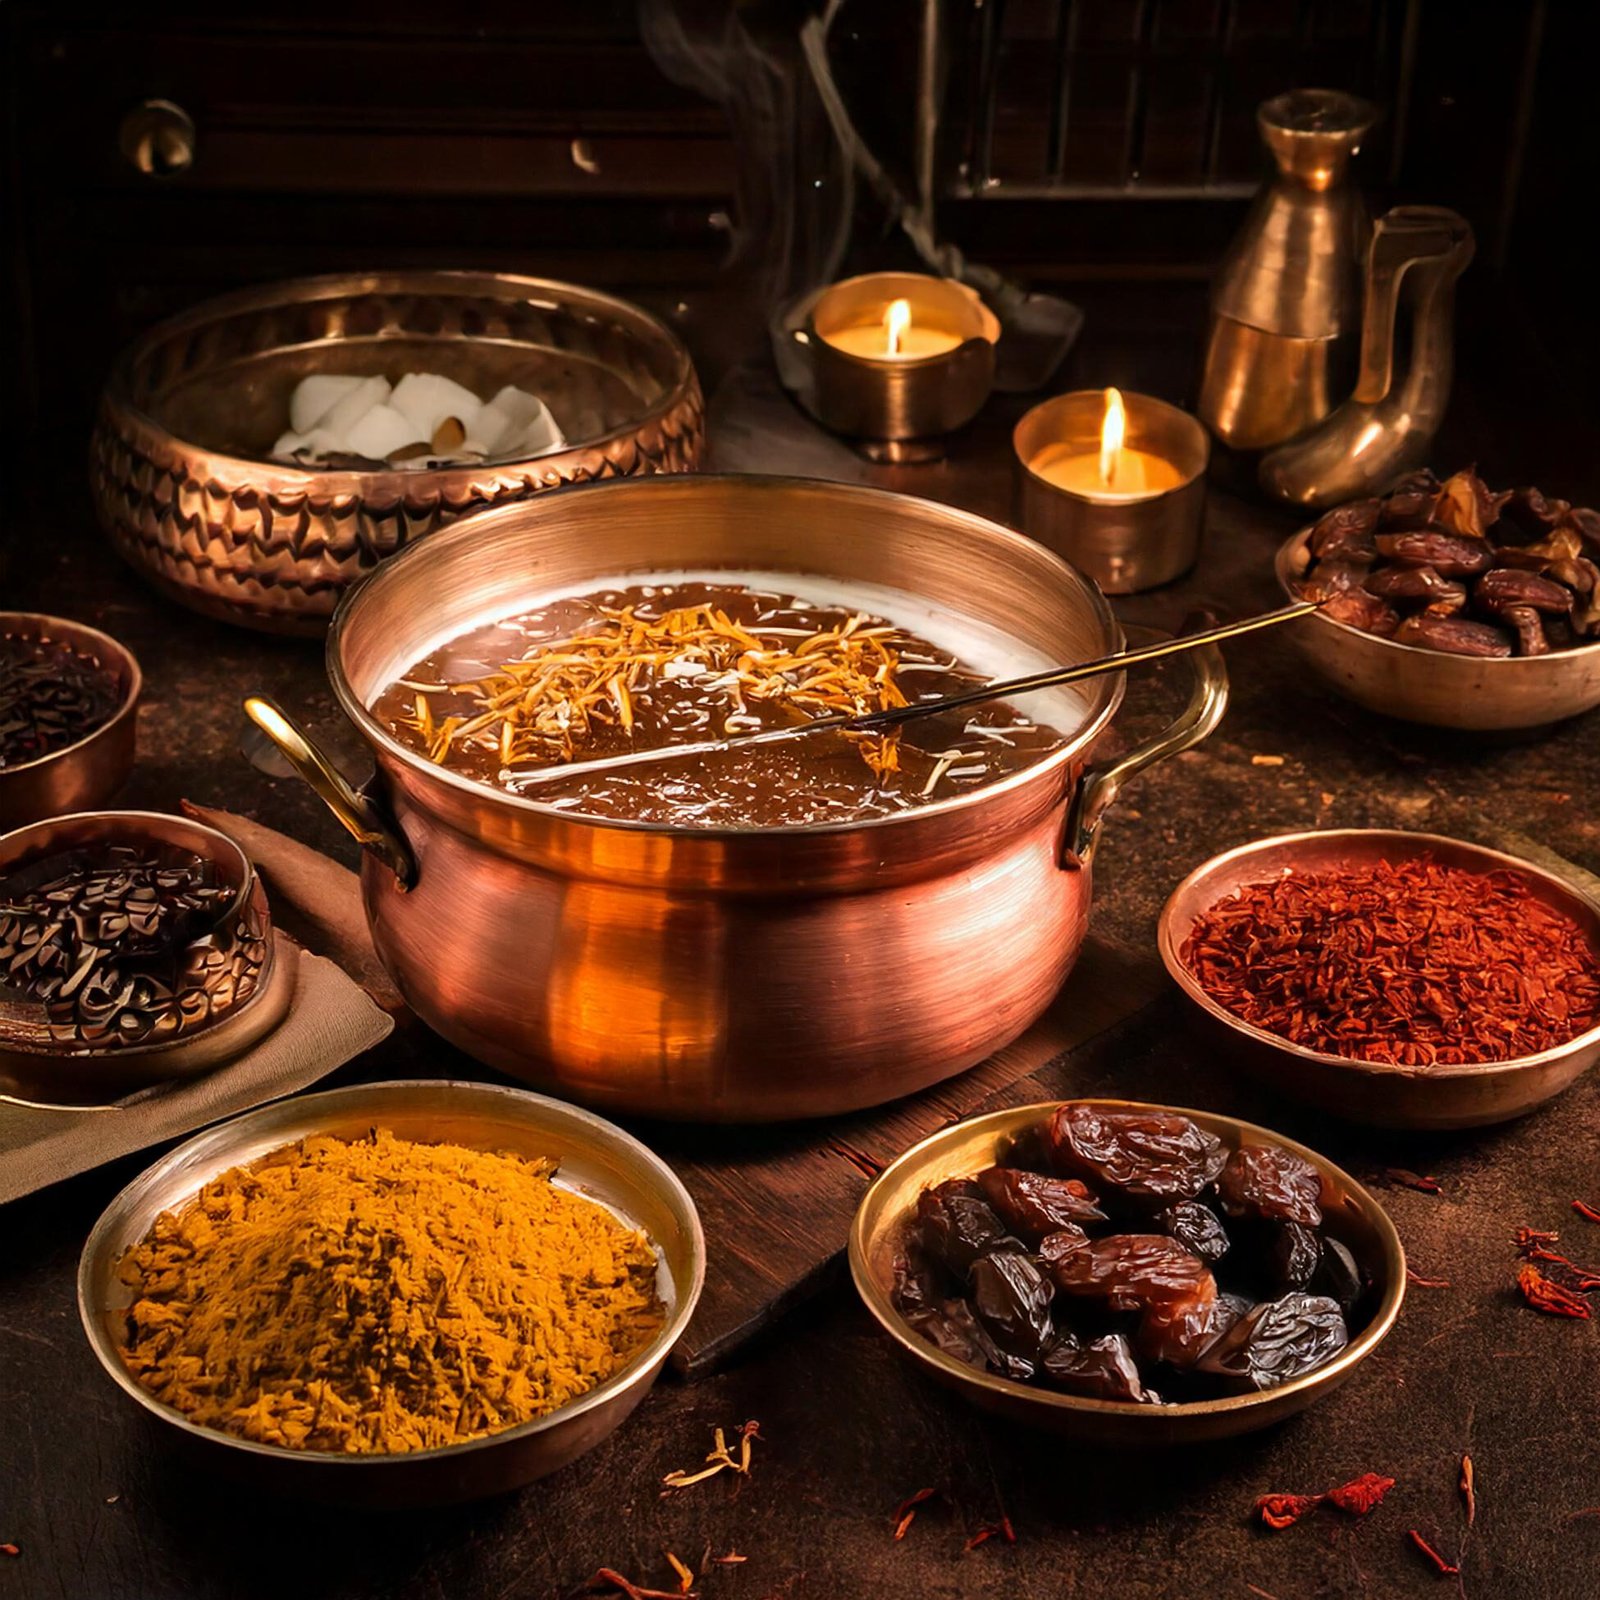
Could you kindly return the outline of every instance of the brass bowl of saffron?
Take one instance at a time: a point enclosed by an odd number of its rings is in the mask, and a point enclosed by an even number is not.
[[[1338,1355],[1314,1371],[1273,1388],[1215,1399],[1164,1404],[1103,1400],[1021,1383],[969,1365],[939,1349],[907,1324],[893,1303],[894,1266],[922,1191],[941,1182],[971,1175],[999,1160],[1018,1136],[1044,1127],[1062,1100],[1004,1109],[946,1127],[906,1151],[874,1180],[858,1206],[849,1237],[849,1261],[855,1285],[870,1313],[908,1357],[934,1379],[984,1410],[1009,1420],[1092,1443],[1122,1447],[1176,1446],[1216,1440],[1270,1426],[1300,1412],[1340,1387],[1382,1342],[1397,1319],[1407,1286],[1404,1250],[1391,1219],[1368,1189],[1318,1153],[1273,1131],[1221,1114],[1113,1099],[1091,1098],[1071,1101],[1113,1111],[1162,1111],[1186,1116],[1231,1149],[1247,1143],[1274,1143],[1310,1162],[1321,1173],[1324,1231],[1348,1247],[1369,1286],[1364,1301],[1369,1316]]]
[[[1317,872],[1384,862],[1397,865],[1426,856],[1440,865],[1480,873],[1511,870],[1526,880],[1537,899],[1575,921],[1600,952],[1600,906],[1559,876],[1527,860],[1446,836],[1400,830],[1320,830],[1272,837],[1218,855],[1191,872],[1172,893],[1159,918],[1158,945],[1168,972],[1223,1042],[1226,1060],[1268,1089],[1355,1122],[1390,1128],[1445,1130],[1489,1125],[1522,1116],[1565,1089],[1600,1059],[1600,1023],[1553,1048],[1503,1061],[1407,1066],[1361,1060],[1307,1048],[1242,1020],[1205,990],[1182,956],[1182,948],[1199,915],[1245,886],[1264,883],[1289,872]]]
[[[78,1273],[78,1310],[90,1344],[106,1373],[132,1402],[165,1426],[169,1439],[199,1470],[224,1472],[251,1485],[325,1504],[391,1508],[442,1505],[508,1492],[568,1465],[617,1429],[647,1394],[696,1307],[705,1274],[705,1241],[694,1203],[673,1172],[638,1140],[594,1114],[525,1090],[466,1081],[420,1080],[365,1084],[278,1101],[211,1128],[177,1147],[123,1189],[102,1214],[84,1246]],[[118,1326],[133,1296],[117,1275],[122,1257],[144,1239],[161,1213],[181,1209],[220,1174],[311,1136],[361,1139],[375,1126],[420,1143],[452,1143],[476,1150],[559,1160],[557,1182],[648,1234],[658,1253],[657,1287],[667,1318],[654,1340],[626,1366],[582,1396],[530,1422],[448,1446],[389,1454],[340,1454],[264,1444],[199,1425],[147,1392],[129,1373],[118,1352]]]

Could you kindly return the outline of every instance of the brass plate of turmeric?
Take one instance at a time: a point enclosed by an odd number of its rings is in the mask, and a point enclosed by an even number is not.
[[[704,1276],[704,1240],[693,1203],[670,1169],[635,1139],[592,1113],[519,1089],[451,1080],[363,1085],[275,1103],[212,1129],[176,1148],[127,1187],[108,1207],[86,1242],[79,1273],[79,1310],[91,1344],[110,1377],[142,1408],[169,1426],[174,1441],[204,1454],[212,1464],[285,1491],[352,1504],[413,1505],[446,1503],[509,1490],[566,1465],[616,1428],[646,1393],[693,1311]],[[597,1203],[625,1226],[643,1231],[656,1250],[656,1292],[664,1311],[664,1324],[618,1371],[558,1408],[524,1423],[456,1442],[389,1452],[347,1453],[270,1443],[201,1425],[142,1386],[121,1355],[134,1293],[118,1271],[128,1251],[145,1241],[161,1214],[183,1211],[207,1184],[232,1168],[251,1166],[301,1139],[368,1140],[376,1128],[420,1145],[456,1145],[483,1152],[558,1163],[555,1186]]]

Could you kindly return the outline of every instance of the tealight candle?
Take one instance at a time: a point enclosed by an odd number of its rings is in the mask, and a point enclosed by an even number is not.
[[[779,356],[780,374],[802,403],[825,427],[860,441],[859,448],[875,459],[901,461],[936,459],[943,454],[942,437],[969,422],[986,401],[993,385],[994,349],[1000,333],[998,321],[972,289],[956,281],[920,274],[894,272],[865,275],[833,284],[796,302],[784,315],[785,342]]]
[[[942,328],[915,321],[910,300],[898,297],[889,303],[881,318],[839,328],[821,336],[836,349],[873,360],[906,361],[937,355],[956,349],[962,341],[957,335]]]
[[[1194,418],[1163,401],[1114,389],[1068,393],[1037,406],[1018,423],[1013,441],[1021,472],[1021,525],[1025,531],[1095,579],[1107,593],[1129,593],[1170,581],[1191,566],[1197,554],[1204,508],[1204,477],[1210,446],[1204,429]]]

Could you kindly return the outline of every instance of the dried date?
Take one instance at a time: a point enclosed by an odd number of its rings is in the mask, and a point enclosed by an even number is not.
[[[1524,657],[1542,655],[1550,652],[1550,644],[1546,634],[1544,622],[1537,611],[1531,607],[1511,605],[1500,608],[1499,614],[1506,625],[1512,629],[1517,641],[1517,654]]]
[[[1343,1350],[1350,1336],[1340,1306],[1330,1298],[1295,1291],[1275,1301],[1263,1303],[1244,1316],[1202,1353],[1197,1364],[1200,1370],[1258,1390],[1276,1387],[1319,1368]]]
[[[1400,566],[1431,567],[1443,577],[1471,577],[1488,570],[1494,558],[1492,548],[1482,540],[1432,528],[1377,535],[1378,552]]]
[[[1379,530],[1392,531],[1425,527],[1433,520],[1441,484],[1431,470],[1423,469],[1404,478],[1382,499],[1378,522]]]
[[[1160,1396],[1145,1386],[1127,1338],[1120,1334],[1108,1334],[1081,1346],[1076,1340],[1066,1339],[1047,1352],[1039,1368],[1040,1377],[1055,1388],[1092,1398],[1147,1404],[1160,1404]]]
[[[1280,1291],[1307,1288],[1320,1266],[1322,1251],[1318,1234],[1300,1223],[1289,1222],[1274,1226],[1267,1250],[1269,1269],[1273,1286]]]
[[[1376,558],[1377,548],[1374,540],[1382,503],[1375,498],[1340,506],[1324,514],[1313,527],[1308,541],[1312,555],[1320,562],[1346,562],[1366,566]]]
[[[989,1370],[1015,1381],[1026,1382],[1035,1374],[1035,1363],[1002,1349],[979,1322],[966,1301],[952,1298],[939,1306],[912,1313],[904,1319],[912,1329],[946,1354],[969,1365]]]
[[[1380,637],[1390,637],[1399,627],[1401,619],[1398,611],[1369,593],[1364,588],[1337,594],[1323,603],[1322,614],[1336,621]]]
[[[1229,1156],[1216,1183],[1223,1207],[1230,1216],[1300,1224],[1311,1229],[1319,1226],[1322,1220],[1320,1201],[1322,1185],[1321,1175],[1310,1162],[1277,1145],[1242,1145]]]
[[[919,1197],[917,1206],[918,1234],[925,1252],[958,1279],[964,1278],[976,1260],[1007,1238],[1006,1229],[973,1183],[957,1180],[926,1191]]]
[[[983,1257],[974,1263],[969,1276],[970,1303],[976,1315],[998,1346],[1010,1353],[1036,1362],[1056,1337],[1050,1312],[1054,1289],[1031,1258],[1022,1253],[1001,1251]]]
[[[1524,542],[1542,538],[1562,521],[1571,509],[1569,503],[1563,500],[1547,498],[1538,488],[1526,487],[1511,491],[1501,508],[1499,518],[1490,531],[1498,542]]]
[[[1154,1224],[1190,1252],[1208,1264],[1214,1264],[1226,1254],[1230,1246],[1229,1237],[1221,1221],[1210,1207],[1196,1201],[1181,1201],[1161,1211],[1152,1219]]]
[[[1126,1201],[1158,1208],[1172,1201],[1193,1198],[1218,1176],[1227,1157],[1221,1141],[1184,1116],[1165,1112],[1110,1112],[1079,1103],[1070,1103],[1056,1110],[1048,1127],[1052,1158],[1059,1172],[1090,1182],[1102,1196],[1108,1189]]]
[[[1313,1293],[1334,1299],[1348,1315],[1365,1291],[1366,1282],[1353,1254],[1341,1241],[1329,1237],[1322,1240],[1319,1264],[1309,1286]]]
[[[1393,633],[1394,642],[1453,654],[1489,659],[1509,657],[1513,652],[1511,639],[1504,629],[1458,617],[1435,616],[1425,612],[1403,619]]]
[[[1193,1367],[1204,1352],[1239,1320],[1250,1304],[1232,1296],[1213,1295],[1209,1298],[1192,1298],[1167,1307],[1152,1307],[1142,1317],[1136,1337],[1137,1352],[1147,1359],[1182,1368]]]
[[[1385,567],[1368,574],[1363,585],[1367,592],[1384,601],[1413,601],[1450,611],[1458,610],[1467,603],[1468,592],[1464,584],[1445,578],[1431,566],[1409,567]]]
[[[1065,1294],[1098,1298],[1114,1311],[1141,1311],[1153,1306],[1173,1306],[1192,1299],[1205,1300],[1216,1297],[1216,1283],[1206,1263],[1164,1234],[1121,1234],[1089,1240],[1048,1260],[1046,1270],[1058,1289]]]
[[[1475,581],[1472,592],[1475,603],[1486,610],[1499,611],[1511,606],[1528,607],[1539,612],[1564,615],[1572,610],[1573,592],[1561,583],[1529,571],[1502,567],[1486,572]]]
[[[1079,1180],[1056,1178],[1008,1167],[992,1167],[978,1174],[976,1181],[985,1199],[1003,1223],[1024,1239],[1034,1243],[1044,1236],[1070,1226],[1107,1220],[1090,1189]]]

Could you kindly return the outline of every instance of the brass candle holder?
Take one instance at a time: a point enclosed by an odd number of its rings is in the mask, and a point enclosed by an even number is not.
[[[969,422],[985,404],[993,387],[999,321],[973,290],[954,280],[913,273],[881,272],[848,279],[800,297],[782,315],[778,345],[780,376],[806,410],[831,431],[849,437],[870,460],[901,463],[937,460],[944,456],[944,437]]]
[[[1203,521],[1210,439],[1198,420],[1174,406],[1146,395],[1089,389],[1056,396],[1029,410],[1013,431],[1013,448],[1019,465],[1018,524],[1022,530],[1095,580],[1106,594],[1127,594],[1158,586],[1187,572],[1197,558]]]

